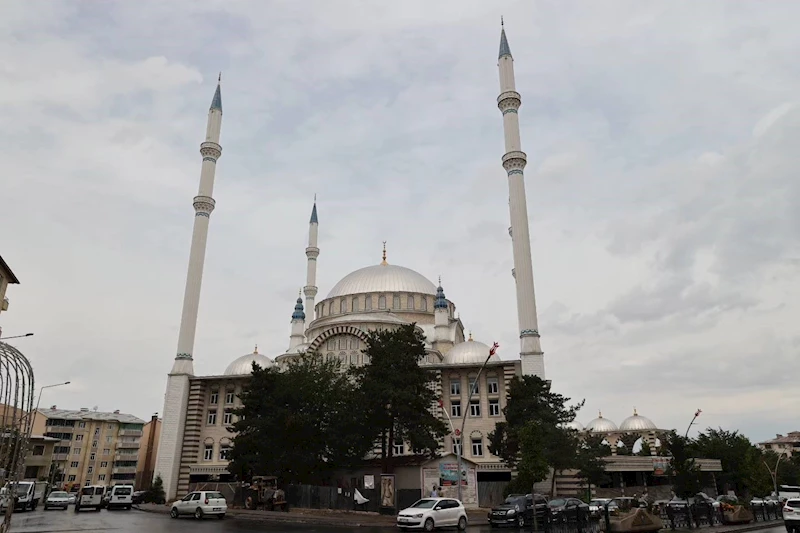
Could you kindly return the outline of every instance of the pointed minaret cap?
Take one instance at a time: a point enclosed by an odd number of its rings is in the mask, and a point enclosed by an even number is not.
[[[221,113],[222,109],[221,94],[221,71],[218,80],[218,84],[214,95],[212,101],[210,108],[212,110],[218,109]]]
[[[441,277],[439,277],[439,286],[437,287],[437,291],[436,298],[434,304],[434,309],[447,309],[448,305],[447,306],[447,301],[441,283]]]
[[[304,309],[301,296],[297,298],[292,317],[293,320],[305,320],[305,316]]]
[[[318,224],[318,219],[316,203],[316,196],[315,194],[310,220],[310,224]]]
[[[503,20],[501,16],[501,36],[499,52],[499,59],[507,55],[511,56],[510,48],[507,39],[504,28]]]

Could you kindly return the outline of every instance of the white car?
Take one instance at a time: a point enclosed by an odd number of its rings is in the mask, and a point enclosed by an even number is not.
[[[425,498],[418,501],[410,507],[399,512],[397,519],[397,526],[401,529],[422,529],[429,532],[441,527],[457,527],[460,531],[464,531],[468,524],[468,520],[466,510],[460,501],[450,498]]]
[[[216,491],[198,491],[187,494],[183,499],[174,502],[171,508],[170,515],[173,519],[181,516],[192,515],[197,519],[202,519],[206,516],[215,516],[220,519],[224,518],[227,511],[227,504],[224,495]]]
[[[112,488],[106,505],[108,510],[116,509],[123,509],[130,510],[132,507],[132,501],[134,489],[134,485],[117,485]]]
[[[67,509],[70,502],[69,494],[64,491],[52,491],[44,502],[44,510],[59,508],[65,510]]]
[[[783,508],[783,518],[785,527],[787,532],[790,533],[800,532],[800,499],[788,499]]]

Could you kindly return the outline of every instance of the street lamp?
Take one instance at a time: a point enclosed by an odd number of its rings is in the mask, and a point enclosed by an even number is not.
[[[778,497],[777,474],[779,464],[784,455],[783,453],[780,453],[777,460],[775,464],[775,468],[771,469],[765,460],[762,461],[769,472],[771,477],[773,481],[773,485],[775,494],[775,498],[777,501]]]
[[[67,385],[68,385],[72,382],[68,381],[66,382],[60,383],[44,386],[40,388],[40,390],[37,401],[36,406],[33,413],[37,412],[39,407],[43,391],[45,389],[62,386]]]
[[[465,408],[462,413],[461,427],[460,430],[453,431],[459,439],[459,445],[457,449],[458,477],[458,500],[463,502],[462,497],[462,482],[461,475],[463,467],[462,463],[463,447],[463,437],[467,413],[469,408],[471,399],[478,385],[481,374],[491,358],[499,347],[499,344],[495,342],[491,348],[477,375],[475,380],[471,386]]]
[[[30,423],[29,427],[28,440],[30,440],[31,435],[36,416],[40,403],[42,395],[44,389],[57,387],[67,385],[72,382],[68,381],[66,382],[60,383],[44,386],[40,388],[40,390],[37,401],[36,406],[33,412],[33,419]],[[51,482],[55,475],[55,471],[53,470],[53,466],[51,463],[51,471],[48,476],[48,477]],[[32,333],[27,335],[33,335]]]
[[[697,409],[687,429],[685,434],[685,438],[688,438],[688,433],[690,429],[695,422],[695,421],[699,416],[702,412],[702,410],[701,409]]]
[[[33,336],[35,334],[33,333],[25,333],[27,334],[13,336],[5,337],[0,338],[0,340],[6,340],[20,338]]]

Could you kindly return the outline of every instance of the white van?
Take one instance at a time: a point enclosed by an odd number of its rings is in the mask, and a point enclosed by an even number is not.
[[[82,487],[74,508],[76,513],[83,509],[94,509],[96,512],[101,510],[103,496],[105,487],[100,485],[91,485]]]
[[[134,490],[133,485],[116,485],[111,490],[110,497],[107,504],[107,508],[111,510],[115,508],[130,510],[132,507],[132,501]]]
[[[15,510],[35,510],[38,506],[39,502],[43,500],[47,487],[47,482],[20,481],[18,482],[12,482],[6,485],[2,490],[2,494],[0,494],[0,508],[5,510],[9,504],[10,499],[9,495],[12,491],[15,494],[14,501]]]

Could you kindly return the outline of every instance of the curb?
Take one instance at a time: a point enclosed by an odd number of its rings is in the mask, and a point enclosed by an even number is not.
[[[732,529],[718,529],[723,526],[717,526],[689,529],[682,528],[673,530],[675,533],[680,533],[697,532],[703,530],[714,531],[718,531],[721,533],[745,533],[755,531],[770,529],[784,524],[782,519],[760,522],[738,526],[727,526]],[[668,528],[665,528],[661,531],[673,531]]]

